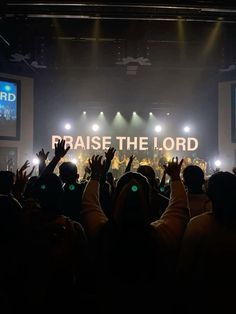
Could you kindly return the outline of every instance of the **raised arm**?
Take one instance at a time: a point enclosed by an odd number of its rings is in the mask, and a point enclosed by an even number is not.
[[[58,140],[58,141],[55,145],[55,155],[48,165],[47,166],[41,175],[43,175],[43,176],[50,173],[54,173],[53,172],[56,166],[62,157],[64,157],[70,148],[70,146],[69,145],[66,149],[65,144],[65,140]]]
[[[190,218],[189,210],[187,206],[187,196],[183,185],[180,178],[180,173],[181,167],[183,160],[181,160],[179,164],[177,156],[176,159],[172,159],[165,168],[166,173],[170,176],[171,180],[170,185],[171,191],[170,200],[169,204],[167,208],[160,218],[160,219],[152,223],[151,226],[155,229],[156,235],[164,246],[172,250],[177,250],[179,247],[187,224]]]
[[[41,149],[38,154],[37,152],[36,155],[39,161],[39,167],[38,165],[39,176],[40,176],[46,168],[46,161],[48,157],[49,153],[50,152],[45,153],[44,150],[45,149]]]
[[[125,172],[125,173],[131,171],[131,169],[132,163],[135,158],[134,154],[133,156],[132,154],[129,158],[129,161],[126,167]]]
[[[90,239],[96,239],[100,232],[102,228],[108,220],[101,208],[99,200],[99,189],[100,185],[99,182],[102,174],[104,170],[104,161],[102,164],[102,156],[97,155],[97,156],[94,155],[89,161],[90,166],[91,170],[91,178],[86,187],[83,194],[81,215],[82,223],[85,229],[86,233]]]

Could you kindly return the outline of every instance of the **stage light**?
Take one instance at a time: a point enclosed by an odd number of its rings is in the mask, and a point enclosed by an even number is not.
[[[67,124],[66,123],[64,127],[66,130],[70,130],[71,129],[71,125],[68,123]]]
[[[39,159],[35,157],[35,159],[34,157],[32,161],[33,165],[38,165],[39,163]]]
[[[168,116],[171,114],[168,112],[165,114]]]
[[[154,114],[151,112],[149,112],[149,115],[152,116]]]
[[[99,126],[97,124],[93,124],[92,126],[92,130],[95,132],[97,132],[99,130]]]
[[[73,164],[77,164],[77,160],[74,158],[72,158],[71,161]]]
[[[83,111],[83,115],[86,115],[86,111]]]
[[[214,163],[217,169],[218,168],[222,165],[220,164],[222,164],[220,160],[216,160]]]
[[[5,85],[5,89],[6,91],[10,91],[11,89],[12,88],[8,85]]]
[[[104,114],[102,110],[100,113],[102,116]]]
[[[136,115],[136,112],[134,110],[133,115]]]
[[[189,133],[190,131],[190,127],[189,126],[185,126],[183,130],[184,130],[185,133]]]
[[[160,132],[162,131],[162,127],[160,125],[156,125],[155,128],[155,132],[159,133]]]
[[[120,112],[118,110],[117,115],[120,115]]]

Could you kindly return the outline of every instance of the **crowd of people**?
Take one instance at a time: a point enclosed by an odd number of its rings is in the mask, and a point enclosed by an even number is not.
[[[158,178],[154,168],[143,163],[133,169],[135,156],[130,156],[123,173],[115,177],[111,166],[114,161],[116,150],[111,147],[103,155],[94,155],[89,158],[85,174],[79,174],[76,165],[71,162],[63,161],[70,148],[65,146],[65,140],[60,140],[55,146],[54,156],[47,165],[46,161],[49,154],[42,149],[37,155],[40,161],[37,176],[32,176],[34,169],[28,173],[29,164],[28,160],[16,173],[2,169],[0,173],[0,207],[1,211],[0,230],[1,235],[0,284],[0,301],[2,313],[41,313],[45,311],[51,313],[68,313],[72,312],[87,313],[177,313],[231,313],[234,306],[234,286],[236,274],[236,173],[217,171],[206,180],[203,170],[199,166],[174,157],[171,161],[164,163],[162,177]],[[54,173],[57,166],[59,173]]]

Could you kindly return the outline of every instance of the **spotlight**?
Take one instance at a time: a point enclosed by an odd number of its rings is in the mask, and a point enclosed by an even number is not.
[[[120,115],[120,112],[118,110],[117,114]]]
[[[160,125],[156,125],[158,126],[155,126],[155,131],[158,133],[162,131],[162,127]]]
[[[83,111],[83,115],[86,115],[86,111]]]
[[[100,113],[102,116],[104,114],[102,110]]]
[[[136,112],[134,110],[133,115],[136,115]]]
[[[92,126],[92,130],[95,132],[97,132],[99,130],[99,126],[97,124],[93,124]]]
[[[189,133],[190,131],[190,127],[189,126],[185,126],[183,130],[184,130],[185,133]]]
[[[154,114],[151,112],[149,112],[149,115],[152,116]]]
[[[215,164],[216,168],[219,168],[221,165],[222,164],[220,160],[216,160],[214,164]]]
[[[33,165],[38,165],[39,163],[39,159],[35,157],[35,159],[34,157],[32,161]]]
[[[168,116],[171,114],[168,112],[165,114]]]
[[[74,158],[72,158],[71,161],[74,165],[75,164],[77,163],[77,160]]]
[[[66,123],[64,127],[66,130],[70,130],[71,129],[71,125],[68,123],[67,124]]]

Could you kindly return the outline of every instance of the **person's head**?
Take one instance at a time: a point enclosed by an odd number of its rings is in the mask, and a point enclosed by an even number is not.
[[[150,221],[151,216],[149,208],[149,184],[146,178],[142,174],[134,172],[127,172],[118,180],[114,198],[113,209],[112,216],[114,220],[121,228],[128,229],[135,229],[146,226]]]
[[[156,187],[157,185],[156,177],[154,169],[151,166],[147,165],[142,165],[138,167],[137,172],[141,174],[147,178],[148,180],[148,181],[152,187]]]
[[[34,191],[34,195],[38,200],[42,208],[48,211],[53,211],[51,212],[59,213],[61,209],[62,203],[63,192],[62,183],[60,179],[56,174],[52,173],[43,176],[36,182]]]
[[[202,169],[198,166],[194,165],[188,165],[183,171],[183,177],[185,186],[188,188],[188,191],[193,192],[200,192],[202,191],[202,187],[204,183],[204,173]]]
[[[229,223],[236,223],[236,177],[233,173],[219,171],[211,176],[208,181],[207,190],[207,194],[212,202],[212,209],[215,216],[219,221]]]
[[[75,183],[79,177],[77,173],[77,167],[74,163],[70,162],[64,162],[60,165],[59,169],[59,173],[61,180],[65,183]]]
[[[0,171],[0,194],[8,195],[11,194],[14,185],[15,179],[15,174],[13,172],[9,171]]]

